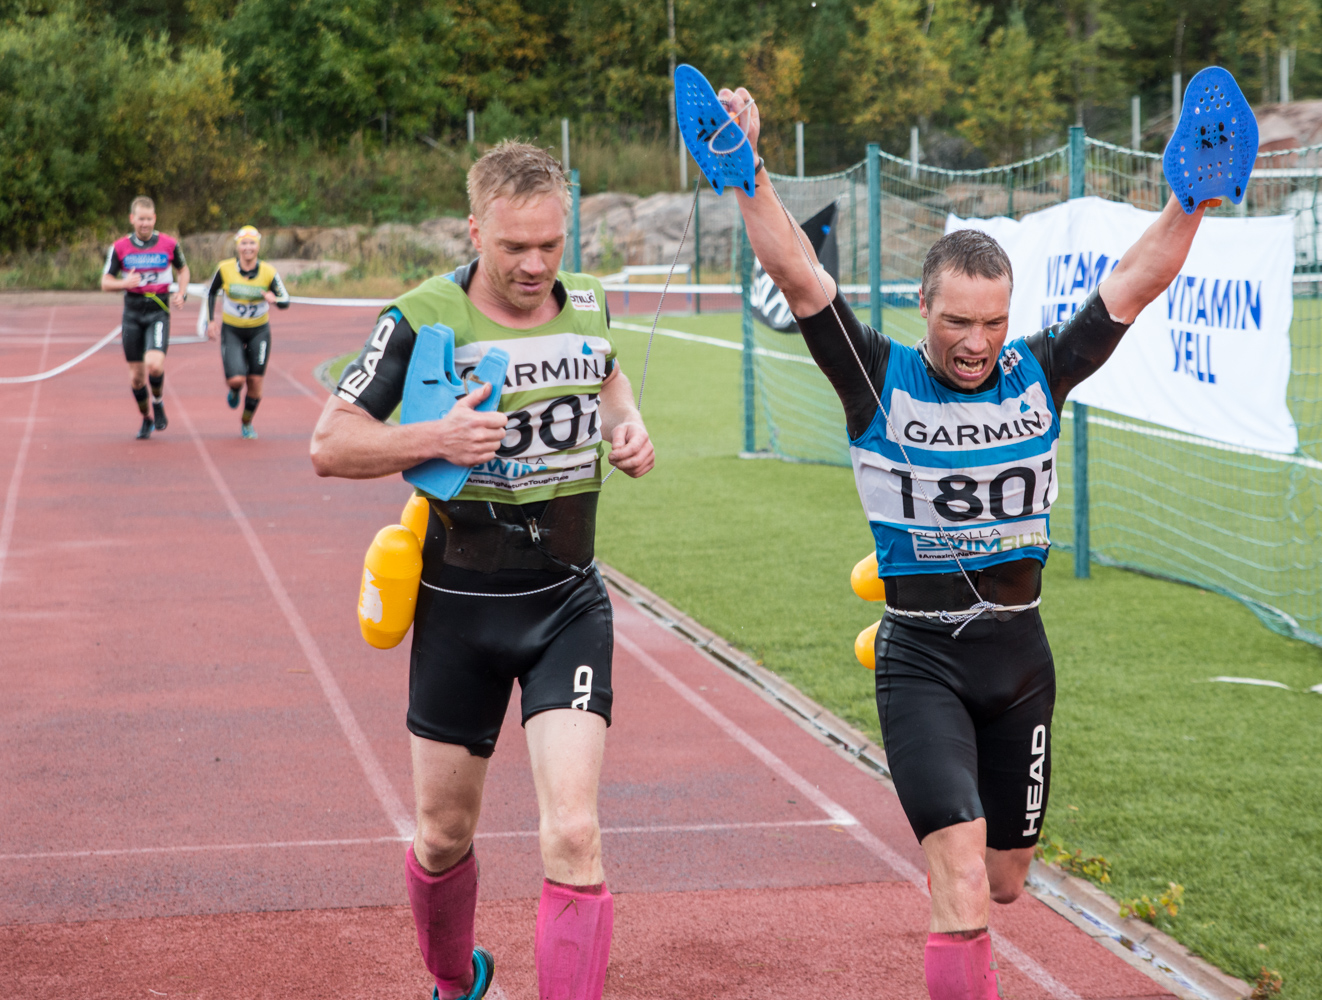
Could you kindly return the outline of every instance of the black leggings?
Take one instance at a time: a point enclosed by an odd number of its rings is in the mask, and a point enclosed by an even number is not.
[[[1004,850],[1033,846],[1037,842],[1046,808],[1050,775],[1050,727],[1055,698],[1054,665],[1039,614],[1035,608],[1006,621],[976,620],[954,638],[955,626],[886,615],[876,637],[876,685],[878,709],[888,762],[901,803],[918,839],[954,824],[986,818],[988,847]]]

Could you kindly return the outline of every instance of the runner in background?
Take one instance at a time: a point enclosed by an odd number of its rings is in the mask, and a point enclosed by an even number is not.
[[[269,263],[258,259],[261,235],[255,227],[246,224],[236,234],[236,257],[221,262],[210,284],[208,295],[208,339],[220,339],[223,368],[229,390],[227,400],[230,409],[237,408],[245,382],[247,389],[241,421],[241,434],[244,439],[256,439],[257,433],[252,426],[254,414],[261,400],[263,380],[270,353],[269,307],[273,304],[282,310],[289,307],[289,295],[276,269]],[[218,296],[223,296],[222,316],[216,314],[215,305]]]
[[[139,196],[131,203],[130,220],[133,232],[115,242],[108,252],[101,280],[102,291],[125,291],[121,338],[130,373],[133,394],[143,418],[137,438],[148,439],[153,430],[164,430],[168,425],[163,403],[164,363],[169,344],[170,306],[182,308],[190,275],[180,244],[175,238],[155,231],[156,211],[151,197]],[[177,276],[177,290],[166,303],[170,286]],[[151,388],[151,414],[148,410],[148,383]]]

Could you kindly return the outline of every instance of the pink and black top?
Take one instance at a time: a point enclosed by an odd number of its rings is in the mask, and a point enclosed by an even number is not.
[[[150,238],[143,242],[133,233],[121,238],[111,246],[107,256],[103,273],[116,277],[133,272],[142,273],[142,283],[132,289],[126,289],[126,297],[152,295],[165,296],[169,291],[175,269],[183,268],[186,264],[181,246],[176,238],[154,231]]]

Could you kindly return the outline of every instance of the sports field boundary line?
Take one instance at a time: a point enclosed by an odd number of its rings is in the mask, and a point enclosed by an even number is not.
[[[385,772],[324,657],[316,640],[290,596],[263,545],[214,461],[183,403],[177,399],[175,405],[185,424],[205,469],[251,552],[277,605],[283,614],[308,664],[322,689],[325,698],[386,818],[401,837],[412,838],[414,829],[413,819]]]
[[[1121,420],[1090,413],[1088,417],[1089,424],[1152,438],[1197,446],[1213,450],[1245,455],[1322,471],[1322,462],[1306,455],[1272,452],[1243,445],[1220,441],[1188,433]],[[658,327],[655,332],[659,336],[742,352],[745,346],[740,342]],[[812,358],[755,346],[754,353],[758,356],[817,367]],[[611,327],[637,332],[650,333],[650,327],[613,319]],[[1072,409],[1061,413],[1062,420],[1074,420]],[[773,453],[766,456],[794,460]],[[808,464],[835,464],[828,462],[812,462]]]
[[[828,816],[836,820],[854,840],[924,894],[928,894],[925,875],[920,869],[861,823],[850,812],[797,772],[776,754],[728,717],[621,630],[616,619],[616,643],[718,728]],[[1020,949],[1001,932],[995,930],[993,937],[1002,956],[1057,1000],[1083,1000],[1080,996]]]
[[[103,848],[75,850],[0,854],[0,863],[152,855],[296,849],[410,843],[413,835],[396,834],[376,837],[341,838],[201,844],[187,844],[132,848]],[[717,833],[796,828],[847,826],[852,820],[825,819],[815,820],[756,821],[745,822],[613,827],[604,827],[599,831],[603,836],[664,835],[691,833]],[[541,835],[537,829],[504,831],[479,831],[474,834],[474,840],[534,839]]]
[[[1094,884],[1036,860],[1032,861],[1026,891],[1117,956],[1183,1000],[1243,1000],[1251,991],[1249,984],[1227,974],[1158,929],[1134,918],[1120,918],[1118,903]],[[644,586],[599,560],[597,566],[606,582],[646,616],[681,637],[792,718],[802,728],[894,793],[884,750],[857,730],[739,649]],[[1005,941],[998,937],[997,946],[1013,964],[1020,964]]]
[[[0,515],[0,584],[2,584],[17,513],[17,505],[21,482],[36,423],[36,418],[39,402],[41,385],[38,381],[34,386],[22,437],[16,455],[5,497],[3,511]],[[39,366],[46,364],[57,306],[52,306],[43,343]]]

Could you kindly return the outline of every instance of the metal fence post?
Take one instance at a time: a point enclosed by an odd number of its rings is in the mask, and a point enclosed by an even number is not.
[[[1090,525],[1088,447],[1088,406],[1075,401],[1073,407],[1074,542],[1074,571],[1076,578],[1085,579],[1090,577]],[[1072,126],[1069,132],[1069,194],[1071,199],[1083,197],[1085,193],[1086,145],[1084,127]]]
[[[753,253],[741,215],[738,219],[738,260],[742,307],[742,372],[744,428],[744,453],[756,452],[755,389],[754,354],[755,343],[751,300],[753,268]]]
[[[869,287],[871,311],[871,324],[878,332],[882,331],[881,273],[882,252],[881,243],[880,144],[870,142],[867,146],[866,164],[868,191],[868,245]]]
[[[579,273],[582,269],[582,254],[580,216],[581,188],[578,170],[574,169],[570,171],[571,203],[571,256],[572,272]]]
[[[701,284],[701,252],[702,248],[701,229],[701,198],[700,191],[702,183],[701,174],[695,182],[695,196],[693,228],[694,232],[694,260],[692,274],[692,282],[696,285]],[[693,299],[695,315],[701,313],[701,293],[695,293]]]

